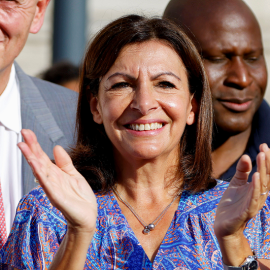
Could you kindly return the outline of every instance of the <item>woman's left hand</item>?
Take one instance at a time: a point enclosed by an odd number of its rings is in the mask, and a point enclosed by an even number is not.
[[[242,234],[247,222],[256,215],[263,206],[267,197],[270,186],[269,176],[270,172],[270,150],[266,144],[262,144],[260,147],[260,152],[257,157],[257,163],[258,171],[253,175],[251,183],[247,182],[249,174],[252,168],[251,159],[246,155],[242,156],[237,165],[237,170],[222,198],[218,206],[215,221],[215,232],[218,238],[234,235]]]
[[[237,170],[227,189],[221,199],[217,209],[214,229],[219,243],[223,258],[223,262],[227,265],[238,266],[242,264],[248,256],[253,254],[248,242],[243,233],[247,222],[257,214],[262,208],[267,198],[270,187],[270,150],[266,144],[262,144],[260,147],[260,152],[257,156],[257,171],[252,177],[252,183],[247,182],[252,166],[250,158],[246,155],[242,156],[237,165]],[[261,269],[269,269],[270,261],[267,261],[261,264]]]

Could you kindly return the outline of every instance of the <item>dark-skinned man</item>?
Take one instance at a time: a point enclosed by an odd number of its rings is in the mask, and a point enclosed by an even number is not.
[[[213,97],[214,118],[215,120],[212,159],[213,157],[213,177],[229,181],[236,171],[236,164],[241,155],[245,153],[251,157],[253,169],[251,175],[257,170],[256,161],[256,156],[259,151],[259,144],[264,143],[270,144],[270,130],[269,126],[270,116],[270,109],[267,103],[263,99],[267,83],[267,74],[260,28],[255,16],[246,4],[240,0],[171,0],[164,13],[164,17],[172,20],[186,29],[187,33],[195,43],[202,56],[208,77]]]

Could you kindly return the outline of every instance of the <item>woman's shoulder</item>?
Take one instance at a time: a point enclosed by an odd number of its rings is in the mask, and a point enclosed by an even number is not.
[[[98,209],[98,216],[103,216],[103,217],[109,214],[111,215],[114,214],[120,214],[121,212],[116,200],[111,190],[108,191],[103,193],[99,192],[95,192],[96,197],[97,201]]]
[[[32,190],[26,195],[21,199],[17,209],[17,213],[21,211],[33,211],[41,213],[48,213],[51,215],[53,214],[58,216],[64,220],[66,220],[65,219],[61,212],[56,208],[52,205],[49,199],[41,186],[38,186]],[[98,212],[101,212],[99,213],[106,211],[115,210],[115,200],[114,200],[112,192],[110,191],[103,193],[96,191],[95,190],[96,200],[97,198]]]
[[[27,194],[22,197],[18,205],[17,209],[17,213],[21,211],[28,211],[40,208],[46,207],[50,207],[50,202],[41,186],[38,186],[32,190]]]
[[[186,212],[191,210],[199,213],[201,212],[205,212],[215,210],[220,200],[223,195],[229,184],[228,182],[220,181],[222,180],[217,180],[217,182],[216,186],[210,189],[201,192],[195,193],[193,193],[189,191],[183,192],[182,197],[183,204],[182,205],[182,209]]]
[[[24,219],[29,218],[33,219],[35,216],[35,219],[40,218],[44,220],[44,215],[50,217],[52,221],[53,220],[57,219],[57,221],[61,220],[63,224],[67,224],[64,217],[60,211],[51,204],[49,200],[42,187],[38,186],[29,192],[27,195],[23,196],[18,205],[16,214],[15,221],[19,222]]]
[[[5,245],[0,252],[0,261],[4,264],[16,267],[19,269],[25,269],[26,264],[28,269],[45,269],[54,256],[66,232],[66,221],[61,212],[51,204],[43,189],[40,186],[35,188],[21,199],[18,205],[16,215],[13,223],[11,232]]]
[[[37,203],[37,202],[41,204],[42,205],[48,205],[50,204],[49,200],[46,195],[42,187],[40,186],[38,186],[33,189],[27,194],[22,197],[21,202],[29,202],[29,203],[33,202]]]
[[[20,201],[20,204],[24,203],[28,203],[31,204],[39,202],[41,204],[48,204],[49,202],[49,201],[42,187],[41,186],[37,186],[28,193],[29,194],[24,195]]]

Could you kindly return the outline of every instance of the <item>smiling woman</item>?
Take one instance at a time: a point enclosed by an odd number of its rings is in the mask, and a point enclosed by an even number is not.
[[[179,28],[165,20],[153,19],[148,23],[139,16],[131,16],[123,20],[113,22],[100,32],[95,38],[87,51],[83,69],[82,92],[80,96],[79,107],[77,116],[78,130],[78,146],[76,151],[71,154],[78,170],[86,173],[91,185],[95,189],[103,188],[107,191],[116,181],[115,174],[114,157],[108,154],[108,149],[112,146],[104,129],[105,125],[101,125],[93,120],[94,111],[89,112],[89,100],[93,108],[95,101],[100,101],[100,95],[104,96],[102,102],[106,102],[105,107],[111,104],[113,108],[112,112],[108,110],[108,120],[117,109],[124,109],[131,101],[129,110],[133,112],[134,116],[130,116],[126,121],[128,113],[123,115],[123,120],[120,127],[112,127],[119,131],[131,124],[139,125],[153,123],[165,125],[168,120],[167,110],[180,113],[175,106],[182,106],[173,99],[186,95],[190,95],[191,107],[191,115],[197,110],[196,123],[176,132],[179,140],[182,145],[179,150],[183,151],[182,155],[190,157],[185,160],[180,160],[182,169],[178,173],[185,173],[186,184],[191,190],[198,191],[207,187],[213,181],[209,175],[211,169],[210,158],[208,150],[212,148],[209,140],[212,130],[212,116],[211,95],[201,60],[195,48],[183,32],[179,32]],[[89,168],[89,164],[93,165],[98,162],[96,168],[102,166],[101,173],[106,176],[103,181],[95,176]],[[155,111],[156,116],[152,119],[147,116],[139,117]],[[86,155],[97,156],[90,163]],[[174,122],[163,129],[166,133],[168,127],[175,127]],[[206,135],[197,138],[196,133],[197,128],[199,133]],[[167,119],[160,119],[161,110]],[[93,147],[99,150],[93,155]],[[102,109],[100,102],[95,105]],[[156,104],[148,104],[155,99]],[[85,149],[89,145],[90,151]],[[144,91],[148,88],[153,91]],[[159,119],[161,122],[154,122]]]
[[[258,156],[258,173],[254,175],[252,184],[246,183],[251,164],[250,160],[246,155],[239,161],[237,174],[230,184],[211,179],[211,146],[212,116],[211,95],[201,60],[194,46],[181,29],[168,21],[156,18],[152,19],[134,15],[118,19],[107,26],[95,37],[86,54],[81,81],[81,88],[78,106],[77,121],[78,138],[76,147],[70,153],[71,157],[59,146],[54,148],[55,164],[52,163],[40,147],[33,132],[26,130],[21,131],[26,143],[18,144],[41,186],[30,192],[19,204],[12,232],[0,255],[3,268],[14,267],[18,269],[122,269],[222,269],[223,263],[234,266],[251,265],[258,269],[257,256],[262,267],[269,265],[270,253],[268,227],[263,225],[270,221],[268,193],[269,187],[270,150],[266,145],[261,145],[261,152]]]
[[[122,50],[115,62],[108,72],[102,78],[99,88],[99,92],[97,96],[92,96],[90,103],[91,111],[95,122],[103,125],[107,135],[116,150],[120,153],[121,163],[125,168],[126,162],[130,162],[130,158],[152,159],[158,157],[171,164],[177,159],[179,151],[179,142],[186,126],[194,123],[195,119],[194,106],[192,106],[192,96],[189,91],[186,70],[181,60],[176,52],[166,43],[155,40],[151,40],[140,44],[129,45]],[[169,58],[172,61],[165,61]]]

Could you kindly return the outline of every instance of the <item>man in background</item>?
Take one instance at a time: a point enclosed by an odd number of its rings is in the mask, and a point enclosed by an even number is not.
[[[62,61],[56,63],[43,72],[37,77],[39,77],[44,80],[47,81],[57,84],[61,85],[74,91],[79,92],[79,83],[80,79],[79,76],[80,72],[79,67],[68,61]]]
[[[43,23],[45,12],[50,0],[18,0],[16,1],[0,1],[0,184],[0,247],[2,246],[11,227],[18,202],[23,194],[27,193],[35,186],[34,177],[29,166],[17,147],[17,143],[22,141],[22,137],[20,133],[21,129],[30,129],[35,132],[42,147],[51,159],[53,157],[53,147],[57,144],[61,145],[66,148],[73,143],[75,120],[76,102],[77,96],[75,92],[38,79],[27,76],[22,70],[14,61],[24,47],[29,33],[37,33],[40,29]]]
[[[241,0],[171,0],[165,10],[164,17],[174,21],[185,29],[189,37],[193,40],[202,56],[205,68],[208,76],[213,98],[214,118],[214,132],[212,157],[213,161],[213,177],[230,181],[236,170],[236,165],[241,155],[248,154],[252,161],[252,172],[250,176],[257,170],[256,157],[259,151],[259,144],[264,143],[270,144],[270,109],[267,103],[263,99],[267,82],[267,74],[260,28],[258,22],[249,7]]]

